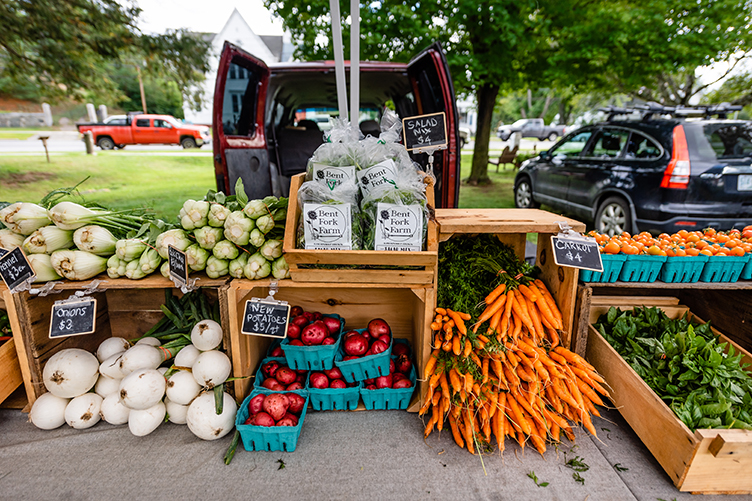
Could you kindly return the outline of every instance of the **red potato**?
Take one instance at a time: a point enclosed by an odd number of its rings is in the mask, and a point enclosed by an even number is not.
[[[309,323],[313,322],[315,316],[313,312],[303,312],[302,315],[304,317],[308,320]]]
[[[359,356],[366,354],[368,350],[368,343],[367,339],[363,336],[357,333],[354,335],[352,335],[345,339],[343,348],[346,354],[350,355]]]
[[[289,385],[296,381],[298,374],[293,370],[288,367],[283,366],[278,368],[274,376],[281,384],[285,385]]]
[[[300,383],[304,385],[306,381],[307,375],[305,372],[303,373],[298,373],[296,377],[296,382]]]
[[[294,422],[294,426],[296,426],[298,424],[299,420],[298,416],[294,415],[289,412],[284,415],[283,420],[286,419],[290,419]]]
[[[323,341],[321,344],[324,345],[331,345],[335,344],[336,340],[332,337],[331,336],[327,336]]]
[[[395,389],[409,388],[413,386],[411,380],[407,378],[405,378],[397,381],[393,383],[392,388]]]
[[[271,357],[285,357],[284,352],[281,348],[280,346],[277,346],[270,354]]]
[[[370,390],[374,390],[378,389],[374,384],[370,384],[370,385],[365,386],[365,389]]]
[[[273,378],[268,378],[263,381],[262,386],[267,389],[274,391],[285,391],[285,386],[280,383],[280,382]]]
[[[395,373],[392,373],[393,384],[400,380],[405,379],[407,379],[407,375],[406,377],[403,373],[397,372],[393,372]]]
[[[384,343],[385,343],[388,347],[391,342],[391,338],[390,335],[386,334],[381,334],[377,339]]]
[[[291,318],[293,318],[302,315],[304,311],[302,307],[296,305],[291,308],[290,313]]]
[[[282,366],[279,362],[274,360],[265,363],[262,365],[261,370],[265,378],[274,377],[277,370]]]
[[[375,385],[375,378],[368,378],[370,379],[365,379],[364,382],[365,385]]]
[[[323,316],[321,312],[315,311],[317,312],[312,312],[313,318],[312,316],[313,321],[318,321],[323,319]]]
[[[332,317],[323,317],[322,321],[326,324],[327,327],[330,334],[334,335],[339,331],[341,327],[341,323],[339,319]]]
[[[412,367],[412,364],[406,355],[400,355],[397,359],[395,366],[395,370],[400,373],[405,374],[409,374]]]
[[[343,336],[343,340],[348,338],[351,336],[361,334],[356,330],[348,330]]]
[[[375,382],[376,387],[380,389],[387,388],[391,388],[393,383],[393,379],[391,374],[387,375],[376,378],[376,384]]]
[[[395,356],[399,356],[404,355],[409,357],[409,347],[407,344],[401,343],[394,343],[392,349],[392,354]]]
[[[290,391],[303,389],[304,387],[302,383],[295,381],[297,382],[292,383],[285,388],[285,391]]]
[[[301,340],[299,339],[294,339],[289,342],[289,345],[294,346],[305,346]]]
[[[303,314],[300,315],[292,319],[291,324],[297,325],[297,326],[301,328],[309,324],[310,320]]]
[[[387,322],[380,318],[376,318],[369,322],[367,328],[372,338],[373,337],[378,337],[384,334],[391,335],[391,330]]]
[[[371,346],[370,350],[371,354],[377,354],[385,352],[389,347],[389,345],[380,340],[376,340]]]
[[[330,382],[326,375],[322,372],[314,372],[310,374],[309,382],[310,386],[314,388],[321,389],[329,388]]]
[[[253,416],[251,424],[257,426],[263,426],[268,427],[275,426],[275,420],[267,412],[261,411]]]
[[[301,413],[305,404],[305,398],[300,395],[295,393],[287,394],[290,404],[288,408],[288,412],[298,415]]]
[[[390,358],[389,371],[389,373],[394,373],[396,368],[396,366],[394,360]]]
[[[260,394],[252,398],[249,402],[248,407],[250,415],[254,415],[261,411],[264,399],[266,395]]]
[[[301,332],[301,341],[306,345],[321,345],[325,338],[329,335],[329,331],[323,321],[316,321],[303,328]]]
[[[299,339],[300,337],[301,330],[301,326],[300,326],[296,324],[292,323],[288,325],[287,336],[288,338],[293,339]]]
[[[338,367],[334,367],[331,369],[322,371],[326,374],[328,378],[332,380],[337,379],[343,379],[343,375],[339,368]]]
[[[342,389],[347,388],[347,386],[344,380],[340,379],[335,379],[333,380],[332,380],[329,387],[333,389]]]
[[[353,360],[359,358],[358,356],[352,355],[347,355],[343,357],[343,361]]]
[[[276,423],[276,426],[288,426],[292,427],[296,426],[296,423],[292,419],[285,416]]]
[[[274,393],[267,396],[263,403],[263,410],[267,413],[276,421],[282,419],[287,412],[290,404],[289,399],[286,394]]]

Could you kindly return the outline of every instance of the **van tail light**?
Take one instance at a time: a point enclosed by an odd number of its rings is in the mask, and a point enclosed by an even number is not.
[[[684,129],[682,125],[676,125],[673,130],[673,143],[672,156],[666,169],[660,186],[664,188],[683,189],[687,189],[690,175],[690,162],[687,143]]]

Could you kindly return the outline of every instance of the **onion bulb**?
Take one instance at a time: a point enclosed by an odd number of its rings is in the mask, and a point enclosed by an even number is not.
[[[190,405],[186,417],[186,421],[189,428],[197,437],[206,440],[213,440],[218,439],[228,434],[234,427],[237,405],[234,399],[227,392],[223,393],[223,410],[221,414],[216,413],[214,392],[208,392],[198,396]]]
[[[101,419],[110,424],[115,425],[122,425],[127,423],[131,410],[123,404],[117,392],[116,392],[105,397],[101,405],[100,414]]]
[[[153,369],[139,369],[124,377],[120,383],[119,390],[119,395],[124,405],[133,410],[144,410],[156,405],[157,402],[161,401],[165,393],[166,382],[161,373]]]
[[[121,353],[130,348],[130,344],[126,339],[118,337],[112,337],[104,340],[98,347],[96,354],[100,362],[103,362],[113,355]]]
[[[50,430],[55,429],[61,426],[65,423],[65,410],[71,399],[58,397],[49,392],[43,394],[37,398],[32,406],[29,416],[29,421],[39,428],[45,430]]]
[[[193,365],[192,370],[193,376],[198,384],[206,387],[210,389],[225,382],[229,376],[231,371],[231,363],[229,357],[225,354],[215,350],[202,352],[197,358]]]
[[[161,344],[160,340],[155,337],[146,337],[141,339],[134,344],[139,345],[147,345],[156,347],[161,346]]]
[[[129,414],[128,421],[129,428],[132,434],[136,436],[144,436],[149,434],[155,430],[164,420],[166,412],[165,404],[160,401],[153,406],[147,409],[141,410],[131,410]]]
[[[174,362],[174,366],[180,367],[191,368],[193,365],[200,352],[194,345],[187,345],[181,349],[175,357]]]
[[[188,405],[200,392],[202,388],[196,381],[190,372],[186,371],[178,371],[171,376],[166,383],[166,396],[172,401],[180,405]]]
[[[199,351],[206,351],[215,349],[221,344],[223,336],[222,327],[214,320],[207,319],[201,321],[194,326],[191,332],[191,342]]]
[[[51,357],[46,364],[43,370],[43,382],[48,391],[57,397],[68,398],[77,397],[87,392],[96,384],[99,374],[99,363],[96,357],[87,351],[76,348],[62,350]]]
[[[101,420],[100,413],[103,398],[95,393],[86,393],[86,394],[73,398],[68,404],[65,410],[65,420],[69,425],[75,429],[86,429],[92,427]]]
[[[100,364],[99,369],[100,374],[117,380],[121,379],[126,375],[121,372],[120,367],[120,358],[124,352],[119,352],[121,353],[116,353],[104,361]]]
[[[186,417],[189,406],[187,405],[180,405],[172,401],[166,397],[164,401],[169,422],[182,425],[186,424]]]
[[[155,347],[145,344],[140,344],[132,347],[122,354],[120,362],[120,370],[126,376],[136,370],[141,369],[155,369],[159,367],[164,360],[163,352]]]
[[[104,375],[100,375],[94,388],[96,393],[104,398],[113,393],[118,393],[120,384],[120,379],[115,379]]]

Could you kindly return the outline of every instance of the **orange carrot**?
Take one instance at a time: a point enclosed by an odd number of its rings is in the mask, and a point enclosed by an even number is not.
[[[467,372],[464,376],[464,388],[466,392],[470,393],[472,390],[474,382],[474,378],[470,372]]]
[[[491,318],[489,324],[489,331],[492,332],[498,331],[499,326],[504,310],[500,308]]]
[[[474,326],[473,327],[473,332],[477,332],[480,325],[481,324],[492,317],[498,310],[504,306],[507,296],[502,294],[497,300],[485,309]]]
[[[467,335],[467,329],[465,325],[463,320],[459,314],[447,308],[447,314],[453,321],[459,332],[463,335]]]
[[[595,404],[602,406],[604,405],[604,403],[593,389],[584,382],[578,378],[575,378],[577,386],[581,393],[585,396],[591,401]]]
[[[530,423],[523,417],[521,412],[518,406],[515,398],[508,398],[507,403],[511,412],[511,417],[525,434],[529,435],[532,431]]]
[[[487,306],[492,303],[505,291],[506,287],[506,283],[502,283],[494,288],[486,297],[484,301]]]
[[[439,381],[443,396],[449,396],[450,392],[448,380],[445,372],[442,372]]]
[[[427,397],[419,411],[419,415],[421,416],[425,414],[428,410],[431,405],[432,401],[431,398]]]
[[[539,296],[534,293],[529,287],[523,284],[520,284],[517,289],[518,290],[528,299],[532,302],[536,302],[539,298]]]
[[[470,341],[466,337],[464,344],[463,356],[466,357],[470,356],[470,354],[472,351],[472,345]]]
[[[453,437],[458,446],[464,448],[465,444],[459,429],[457,423],[456,419],[453,414],[449,414],[449,421],[452,432]]]
[[[595,372],[595,368],[579,355],[567,349],[562,346],[555,347],[555,352],[562,356],[572,363],[579,366],[587,368],[591,371]]]
[[[452,368],[449,373],[449,378],[454,393],[458,393],[464,386],[464,382],[460,378],[459,374],[457,373],[456,369]]]
[[[438,353],[438,349],[435,349],[430,356],[428,361],[424,370],[424,379],[428,379],[433,372],[437,362],[439,351]]]
[[[458,356],[462,353],[462,349],[461,345],[460,338],[459,336],[454,336],[452,340],[452,352],[457,356]]]
[[[485,356],[482,360],[481,369],[482,367],[482,382],[484,385],[487,381],[488,383],[489,373],[489,358]]]
[[[444,308],[439,307],[435,308],[435,310],[436,313],[443,316],[447,315],[447,310]]]
[[[482,363],[480,359],[477,354],[473,351],[471,349],[470,353],[470,357],[473,361],[478,367],[482,367]]]

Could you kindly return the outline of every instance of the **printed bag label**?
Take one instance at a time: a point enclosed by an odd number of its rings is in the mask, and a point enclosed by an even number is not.
[[[305,203],[303,208],[305,248],[320,250],[352,250],[351,219],[351,207],[350,203],[332,205]]]
[[[377,203],[377,212],[374,250],[399,251],[421,251],[423,242],[423,211],[421,206],[417,204],[407,206],[387,203]]]
[[[332,190],[344,182],[355,179],[355,166],[346,166],[336,167],[323,164],[313,163],[313,179],[327,186],[329,190]]]
[[[393,160],[389,159],[357,172],[357,178],[362,193],[365,198],[373,189],[386,183],[389,183],[395,186],[395,181],[397,178],[397,168]]]

